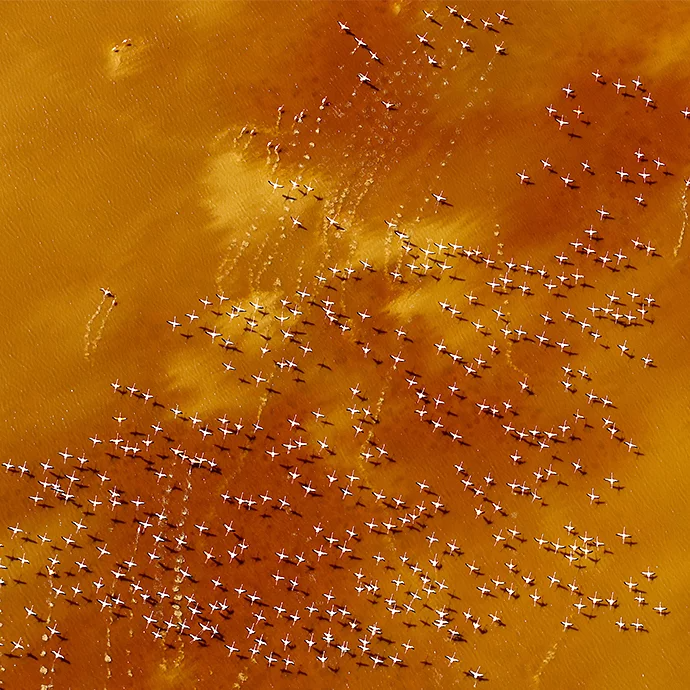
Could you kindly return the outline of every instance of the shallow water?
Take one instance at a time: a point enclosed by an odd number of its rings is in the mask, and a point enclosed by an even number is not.
[[[418,3],[44,3],[4,5],[2,162],[4,184],[0,310],[6,322],[6,357],[2,368],[3,496],[0,522],[24,531],[2,539],[2,675],[5,687],[259,687],[470,687],[469,669],[482,668],[490,688],[684,687],[688,595],[684,583],[688,475],[683,463],[688,412],[685,332],[687,126],[683,117],[687,10],[683,4],[519,3],[505,9],[512,24],[500,24],[489,2],[467,7],[476,29],[437,6],[425,6],[442,26],[429,22]],[[606,544],[572,564],[535,540],[584,544],[562,528],[568,524]],[[627,328],[586,308],[607,306],[614,290],[626,315],[651,294],[656,301]],[[257,606],[235,592],[241,586],[262,596],[267,620],[256,623]],[[510,290],[490,288],[513,258],[517,265]],[[366,655],[356,646],[373,623],[383,629]],[[566,585],[575,579],[588,607],[579,615]],[[536,271],[544,266],[553,282],[568,274],[567,286],[549,291]],[[218,462],[194,469],[171,448]],[[338,27],[338,19],[365,40],[381,64]],[[518,431],[541,430],[530,445],[503,429],[510,422]],[[619,605],[593,607],[587,597],[613,593]],[[570,121],[561,131],[544,108],[551,103]],[[541,497],[516,495],[505,483],[525,483]],[[200,642],[164,624],[185,619]],[[326,615],[329,590],[348,614]],[[639,605],[623,583],[632,577],[647,602]],[[594,258],[620,251],[628,257],[605,267]],[[380,590],[356,592],[358,570]],[[330,534],[353,550],[342,555],[323,539]],[[206,335],[200,325],[234,342],[228,349]],[[533,473],[550,466],[558,475],[538,484]],[[424,593],[423,572],[446,588]],[[39,479],[75,494],[66,503]],[[416,610],[391,614],[387,597]],[[243,428],[223,438],[222,417]],[[262,634],[268,644],[252,659],[252,641]],[[596,251],[590,258],[570,244],[578,239]],[[482,250],[472,260],[448,243]],[[477,357],[485,361],[473,375],[462,366]],[[131,586],[137,582],[153,596],[147,604]],[[480,18],[492,15],[496,32],[483,31]],[[601,419],[608,416],[620,430],[611,437]],[[587,403],[589,390],[614,404]],[[300,438],[309,445],[289,450],[283,444]],[[335,639],[319,663],[329,628]],[[576,97],[567,100],[560,89],[570,82]],[[243,560],[227,554],[248,543]],[[501,414],[479,413],[484,400]],[[616,96],[617,78],[632,97]],[[437,631],[438,609],[450,625]],[[114,488],[123,505],[107,505]],[[568,364],[573,393],[563,389]],[[247,311],[229,319],[233,303]],[[476,497],[463,478],[485,491]],[[634,248],[636,237],[656,251]],[[253,511],[236,502],[252,496]],[[633,181],[618,181],[621,165]],[[358,81],[365,72],[377,90]],[[323,312],[332,300],[334,323]],[[462,311],[456,319],[440,302]],[[533,184],[519,184],[523,168]],[[652,611],[661,600],[669,615]],[[557,174],[541,167],[547,156]],[[463,554],[449,553],[454,538]],[[372,653],[386,662],[373,669]]]

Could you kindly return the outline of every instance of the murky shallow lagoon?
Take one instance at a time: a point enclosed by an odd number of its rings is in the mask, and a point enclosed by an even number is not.
[[[439,3],[5,3],[4,7],[2,169],[4,173],[1,310],[6,324],[6,357],[2,368],[3,524],[12,528],[2,538],[2,675],[4,687],[140,688],[219,687],[470,687],[477,668],[494,688],[683,688],[688,597],[684,584],[686,370],[686,152],[687,10],[682,3],[518,3],[505,8],[482,2],[459,8],[467,23]]]

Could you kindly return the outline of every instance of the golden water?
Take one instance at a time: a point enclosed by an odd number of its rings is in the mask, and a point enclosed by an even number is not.
[[[688,129],[688,7],[683,3],[516,3],[505,8],[512,24],[500,26],[491,2],[460,7],[478,28],[464,27],[442,4],[352,2],[112,3],[5,3],[2,7],[2,208],[0,312],[5,322],[0,408],[4,468],[0,525],[19,525],[25,534],[2,537],[2,674],[5,688],[69,688],[344,687],[471,687],[466,671],[481,666],[491,688],[683,688],[688,674],[685,528],[689,476],[683,463],[688,420],[686,346]],[[234,614],[209,618],[246,658],[253,608],[232,590],[241,585],[264,596],[270,626],[257,625],[269,643],[255,660],[228,655],[217,637],[204,648],[173,631],[156,641],[141,616],[152,608],[110,573],[130,557],[140,565],[128,576],[150,590],[192,595],[204,606],[227,597]],[[586,285],[549,294],[538,275],[524,276],[534,295],[493,294],[486,283],[504,274],[454,253],[422,279],[406,268],[437,241],[481,248],[484,256],[584,274]],[[405,514],[375,503],[370,489],[433,506],[415,483],[425,480],[450,512],[420,520],[420,531],[370,534],[362,522]],[[85,470],[77,502],[65,504],[38,484],[48,457],[57,473],[69,474],[79,462],[57,455],[65,448],[111,478],[106,484]],[[631,289],[657,299],[643,326],[623,328],[586,311],[614,290],[631,309]],[[581,570],[533,542],[535,536],[572,543],[562,526],[569,522],[608,546]],[[148,561],[155,529],[171,539],[184,532],[194,550],[183,554],[197,584]],[[130,441],[159,420],[173,442],[156,437],[148,460],[171,475],[158,480],[141,458],[106,456],[115,433]],[[501,423],[547,431],[567,418],[579,437],[542,451],[505,435]],[[455,537],[464,555],[445,554],[434,577],[450,586],[427,601],[417,577],[397,559],[405,552],[423,567]],[[577,614],[569,591],[548,586],[554,569],[564,584],[576,578],[584,596],[617,594],[619,608],[598,607],[592,620]],[[176,529],[157,525],[137,537],[133,504],[110,509],[107,489],[147,501],[136,517],[165,508]],[[419,420],[407,369],[419,373],[431,417],[461,431],[468,445],[459,445]],[[374,642],[374,653],[404,656],[406,667],[373,667],[356,642],[376,621],[391,642]],[[352,558],[333,552],[317,563],[311,549],[324,543],[310,526],[320,521],[341,540],[356,525]],[[286,496],[296,513],[223,505],[223,493]],[[307,650],[305,625],[314,629],[319,650],[325,630],[349,642],[355,658],[331,647],[325,668]],[[453,466],[459,462],[504,512],[474,518],[481,501],[464,488]],[[542,502],[511,494],[505,482],[535,484],[532,472],[551,463],[560,474],[541,486]],[[307,356],[280,333],[281,297],[299,305],[304,315],[286,322],[314,351]],[[271,580],[281,550],[309,554],[308,564],[279,566],[285,575],[300,574],[299,592]],[[244,564],[228,563],[222,523],[231,520],[250,546]],[[177,445],[218,461],[223,474],[188,469],[168,451]],[[481,354],[490,366],[476,379],[433,347],[442,340],[468,360]],[[362,625],[353,633],[323,614],[329,589]],[[350,319],[344,333],[294,292],[303,288]],[[225,415],[248,431],[261,413],[257,438],[231,437],[223,450],[216,419]],[[390,616],[383,598],[420,588],[416,613]],[[286,631],[296,646],[289,674],[267,666],[264,654],[281,652]],[[476,588],[493,578],[514,582],[521,598],[482,597]],[[286,454],[282,444],[302,433],[311,454],[325,435],[335,455]],[[592,223],[602,237],[590,259],[569,246]],[[532,340],[510,343],[492,309],[500,307]],[[547,309],[556,322],[546,329],[552,343],[567,338],[573,355],[537,346]],[[378,419],[356,438],[348,408],[354,402]],[[519,417],[477,415],[482,400],[494,405],[510,398]],[[354,591],[359,566],[384,594],[377,602]],[[465,643],[430,625],[444,604]],[[641,452],[631,453],[602,428],[607,413]],[[630,257],[614,273],[593,258],[620,248]],[[560,314],[568,310],[602,331],[599,344]],[[244,330],[251,300],[267,307],[256,334]],[[111,388],[115,380],[153,394],[162,408]],[[492,535],[516,526],[527,542],[495,547]],[[197,327],[200,323],[235,341],[239,351],[224,351]],[[105,591],[126,601],[119,618],[96,603]],[[534,606],[520,575],[531,573],[547,607]],[[46,625],[25,613],[25,605],[59,628],[64,640],[43,638]],[[545,157],[577,183],[571,190],[538,163]],[[296,626],[270,608],[283,600],[303,617]],[[408,254],[383,220],[394,220],[415,245]],[[379,65],[336,22],[344,22],[382,58]],[[86,592],[69,603],[50,588],[77,584]],[[388,451],[374,464],[361,458],[369,439]],[[614,620],[643,621],[647,633],[618,632]],[[586,404],[589,389],[614,401],[614,410]],[[633,576],[648,603],[640,607],[622,582]],[[544,108],[551,103],[571,122],[561,132]],[[558,384],[568,363],[575,371],[573,395]],[[336,489],[353,470],[359,478],[349,498]],[[285,200],[292,178],[315,189]],[[300,364],[299,376],[274,365],[283,355]],[[157,547],[169,568],[180,567],[180,554]],[[470,607],[487,633],[475,632],[462,614]],[[328,270],[350,265],[358,272],[343,282]],[[167,599],[156,608],[159,627],[173,612]],[[463,310],[463,322],[438,307],[444,300]],[[631,245],[636,237],[657,247],[655,257]],[[174,405],[205,422],[173,420]],[[311,479],[320,496],[306,498],[299,484]],[[202,552],[212,547],[225,565],[208,564]],[[248,311],[232,321],[223,313],[239,303]],[[103,540],[112,554],[99,558],[92,536]],[[518,382],[527,374],[535,396],[521,394]],[[62,561],[50,579],[45,565],[52,554]],[[451,399],[447,387],[455,380],[466,399]],[[613,492],[603,479],[613,472],[623,490]],[[305,430],[291,433],[287,419],[296,414]],[[645,186],[636,174],[646,166],[655,184]],[[475,560],[484,573],[474,578],[463,564]],[[83,517],[94,494],[106,504]],[[83,557],[93,572],[80,574],[72,564]],[[624,528],[634,536],[630,547],[614,536]],[[513,578],[503,564],[513,557],[521,572]],[[479,18],[490,16],[498,33],[484,31]],[[635,98],[615,96],[617,78]],[[525,168],[534,185],[520,185],[516,174]],[[517,448],[526,463],[515,467],[508,456]],[[197,429],[207,423],[215,435],[205,442]],[[480,335],[470,324],[478,318],[492,335]],[[559,623],[568,615],[578,630],[564,632]],[[36,507],[27,497],[39,494],[51,508]],[[303,610],[314,599],[324,620]],[[662,618],[651,610],[661,600],[670,612]],[[399,573],[406,582],[397,594],[390,581]],[[212,589],[215,576],[222,577],[228,594]],[[414,35],[427,33],[434,49],[422,46]],[[302,476],[292,484],[286,470],[296,465]],[[567,253],[572,265],[559,266],[553,255]],[[273,463],[264,452],[274,446],[283,452]],[[561,88],[570,82],[577,94],[567,101]],[[72,534],[80,548],[70,549],[60,537]],[[452,206],[438,205],[431,194],[442,192]],[[639,358],[649,353],[657,366],[645,369]],[[603,502],[594,506],[586,495],[593,487]],[[642,93],[651,94],[658,108],[645,108]],[[622,165],[636,184],[618,182]],[[175,317],[185,325],[173,333],[166,321]],[[590,73],[598,67],[607,83],[598,85]],[[649,567],[659,575],[649,583],[640,573]],[[203,519],[217,537],[195,530]],[[320,407],[331,427],[309,414]],[[400,351],[406,362],[395,369],[391,357]],[[439,26],[425,20],[422,10],[433,11]],[[367,72],[378,92],[358,81]],[[579,408],[591,428],[571,416]],[[393,570],[371,559],[380,552]],[[646,91],[632,91],[638,73]],[[614,219],[598,220],[602,204]],[[587,475],[572,472],[579,457]],[[349,392],[358,383],[366,402]],[[25,460],[33,478],[16,470]],[[634,358],[620,355],[624,339]],[[497,610],[506,627],[490,623]],[[72,526],[82,518],[89,535]],[[497,485],[483,486],[490,470]],[[585,366],[592,383],[576,375]],[[58,647],[69,663],[53,659]],[[106,442],[92,449],[94,433]]]

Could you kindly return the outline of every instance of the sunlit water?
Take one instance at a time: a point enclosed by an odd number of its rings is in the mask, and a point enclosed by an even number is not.
[[[470,687],[478,667],[493,688],[685,687],[688,596],[684,584],[686,380],[687,142],[685,5],[524,3],[504,8],[512,23],[501,24],[491,3],[459,8],[472,17],[467,27],[441,3],[223,3],[4,5],[3,152],[2,314],[7,328],[2,372],[3,524],[23,531],[2,538],[2,676],[5,687],[305,687]],[[67,502],[39,480],[74,495]]]

